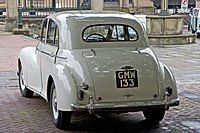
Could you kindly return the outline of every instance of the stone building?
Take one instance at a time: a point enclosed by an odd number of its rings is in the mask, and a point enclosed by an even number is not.
[[[0,4],[4,4],[5,2],[5,0],[0,0]]]
[[[114,10],[119,10],[131,13],[135,14],[133,13],[149,14],[153,14],[154,11],[153,2],[152,0],[104,0],[104,4],[103,9],[106,10],[111,10],[116,9]]]

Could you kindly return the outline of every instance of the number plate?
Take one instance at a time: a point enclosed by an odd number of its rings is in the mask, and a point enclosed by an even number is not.
[[[127,88],[138,87],[138,83],[137,70],[128,70],[124,71],[116,71],[116,76],[117,88]]]

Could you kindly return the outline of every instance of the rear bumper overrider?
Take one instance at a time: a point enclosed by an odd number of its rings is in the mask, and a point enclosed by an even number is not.
[[[140,111],[144,110],[148,108],[161,108],[165,107],[166,111],[170,107],[179,105],[179,98],[168,101],[164,100],[165,101],[148,101],[130,102],[126,102],[118,104],[114,103],[107,103],[95,104],[91,103],[86,105],[79,105],[71,104],[71,107],[72,111],[85,111],[90,113],[91,114],[101,112],[131,112]]]

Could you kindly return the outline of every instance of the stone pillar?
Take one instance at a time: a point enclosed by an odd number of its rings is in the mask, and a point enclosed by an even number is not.
[[[80,6],[83,4],[84,0],[80,0]]]
[[[53,1],[51,0],[44,0],[44,7],[48,7],[46,8],[51,7],[52,7],[53,3]]]
[[[161,0],[161,11],[159,15],[162,16],[169,16],[168,7],[168,0]]]
[[[123,7],[123,0],[119,0],[119,7]]]
[[[6,21],[5,30],[6,31],[12,31],[12,29],[17,28],[18,20],[18,5],[17,7],[18,3],[17,3],[18,1],[16,0],[6,0],[6,9],[7,15],[5,21]]]
[[[161,0],[161,10],[167,11],[168,9],[168,0]]]
[[[199,8],[200,8],[200,0],[196,0],[196,7]]]
[[[104,6],[104,0],[92,0],[91,2],[91,6],[92,10],[103,10]]]
[[[125,7],[129,7],[129,0],[123,0],[123,6]]]

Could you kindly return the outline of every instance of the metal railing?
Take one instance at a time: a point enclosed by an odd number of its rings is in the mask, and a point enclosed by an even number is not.
[[[62,11],[73,10],[90,10],[91,8],[91,0],[20,0],[18,1],[19,11],[19,19],[26,18],[43,18],[53,13]],[[0,22],[3,21],[1,22],[5,21],[6,13],[6,7],[5,3],[1,3],[0,8]],[[20,19],[19,21],[21,21]]]
[[[91,0],[20,0],[20,2],[22,10],[22,16],[23,18],[30,17],[37,17],[37,18],[41,17],[45,17],[50,14],[57,12],[71,10],[87,10],[91,9]]]

